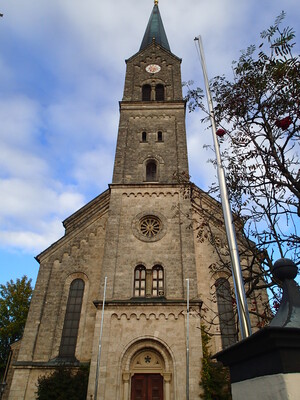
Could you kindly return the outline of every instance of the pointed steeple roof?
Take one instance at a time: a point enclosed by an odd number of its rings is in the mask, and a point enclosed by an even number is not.
[[[170,52],[170,49],[168,41],[160,14],[158,6],[158,2],[159,1],[155,0],[154,5],[144,36],[140,47],[140,51],[147,47],[152,42],[154,38],[155,42]]]

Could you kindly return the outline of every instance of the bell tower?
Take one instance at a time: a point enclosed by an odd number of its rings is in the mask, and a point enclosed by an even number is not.
[[[181,60],[171,52],[158,7],[158,0],[154,5],[139,51],[127,60],[123,97],[119,104],[120,117],[113,176],[110,191],[109,207],[99,289],[99,300],[102,296],[104,280],[107,276],[105,327],[102,356],[107,373],[100,374],[99,385],[103,398],[129,400],[156,398],[160,400],[185,399],[186,344],[186,324],[187,278],[190,283],[190,300],[196,313],[190,323],[191,379],[190,392],[191,398],[197,398],[199,391],[198,383],[201,369],[200,301],[198,297],[194,237],[194,231],[190,228],[192,207],[190,199],[185,196],[177,179],[176,174],[188,173],[188,166],[185,123],[185,103],[182,96],[181,71]],[[96,322],[90,377],[95,377],[96,356],[99,340],[99,326]],[[101,301],[95,301],[97,310],[96,321],[101,320]],[[90,378],[89,395],[93,391],[94,381]]]
[[[120,119],[118,139],[114,167],[113,184],[145,184],[149,182],[159,184],[170,184],[175,182],[174,173],[188,172],[185,124],[185,103],[182,97],[181,73],[180,68],[181,60],[171,52],[156,1],[151,15],[138,53],[129,58],[126,62],[127,66],[123,98],[120,104]]]

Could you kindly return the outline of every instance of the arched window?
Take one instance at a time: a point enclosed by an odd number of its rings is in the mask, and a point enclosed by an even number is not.
[[[142,132],[142,142],[146,142],[147,140],[147,134],[144,130],[144,132]]]
[[[82,303],[85,283],[82,279],[76,279],[72,281],[70,287],[69,294],[65,316],[60,347],[59,352],[59,357],[66,359],[74,359],[78,333]]]
[[[143,84],[142,91],[142,101],[150,101],[151,99],[151,86],[148,84],[144,85]]]
[[[219,278],[215,284],[216,288],[217,302],[221,334],[222,344],[223,350],[236,342],[236,331],[235,320],[232,301],[231,290],[229,282],[224,278]]]
[[[161,131],[158,131],[157,134],[157,141],[162,142],[163,140],[163,135]]]
[[[150,182],[154,182],[157,181],[157,165],[155,161],[153,160],[151,160],[147,162],[146,167],[146,181]]]
[[[134,296],[137,297],[145,297],[146,293],[146,269],[143,265],[139,265],[135,268],[134,277]]]
[[[152,296],[156,297],[159,296],[164,296],[164,274],[163,267],[159,265],[155,265],[152,269]]]
[[[155,95],[156,95],[155,97],[156,101],[164,101],[164,86],[161,84],[157,84],[155,88]]]

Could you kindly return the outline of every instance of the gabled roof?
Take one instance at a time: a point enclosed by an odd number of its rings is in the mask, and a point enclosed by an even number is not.
[[[158,6],[158,1],[155,2],[145,33],[140,47],[140,51],[144,49],[154,41],[165,49],[171,51],[160,14]]]

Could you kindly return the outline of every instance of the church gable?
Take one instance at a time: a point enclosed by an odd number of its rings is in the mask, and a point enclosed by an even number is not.
[[[93,329],[95,321],[96,310],[93,304],[94,299],[98,297],[103,258],[110,192],[106,191],[64,221],[66,232],[64,237],[37,256],[40,266],[39,272],[32,300],[18,361],[25,361],[32,365],[39,363],[49,367],[58,362],[63,362],[65,355],[63,343],[64,335],[69,335],[70,330],[65,324],[65,319],[70,320],[67,310],[70,296],[72,296],[72,287],[76,284],[82,286],[81,308],[77,312],[77,317],[76,339],[71,348],[74,360],[89,361],[91,356],[92,349]],[[39,323],[35,323],[38,317]]]
[[[74,359],[89,361],[91,356],[93,332],[96,311],[92,301],[99,296],[99,282],[101,278],[102,265],[105,243],[105,231],[108,212],[104,212],[94,213],[89,218],[88,207],[86,211],[86,221],[66,234],[63,238],[38,256],[40,267],[23,340],[19,359],[28,359],[28,354],[31,354],[30,362],[45,363],[51,365],[52,360],[61,360],[60,351],[68,301],[73,282],[79,281],[83,283],[81,310],[79,310],[77,338],[74,347]],[[40,321],[39,326],[35,322],[38,314]],[[92,207],[96,207],[95,202]],[[34,336],[35,340],[31,341]]]

